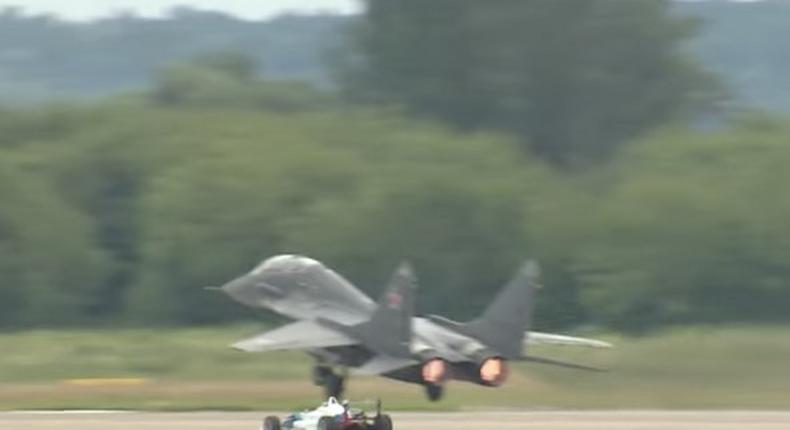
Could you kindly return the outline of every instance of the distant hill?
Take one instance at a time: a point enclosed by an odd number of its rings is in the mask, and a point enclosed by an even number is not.
[[[245,52],[259,63],[261,72],[270,78],[304,80],[320,85],[331,85],[326,60],[330,52],[344,43],[344,34],[356,18],[330,15],[306,16],[283,16],[266,21],[245,21],[221,13],[179,8],[169,19],[159,20],[122,16],[82,24],[68,23],[45,17],[24,17],[9,9],[0,14],[0,101],[35,101],[55,98],[92,97],[146,87],[157,70],[168,64],[206,53],[228,50]],[[790,112],[790,1],[731,2],[710,0],[676,3],[676,13],[700,18],[706,23],[690,47],[710,68],[720,74],[743,106]]]
[[[692,43],[691,49],[714,71],[723,77],[743,105],[771,110],[790,111],[790,0],[766,0],[755,2],[710,1],[677,2],[677,9],[679,13],[700,18],[704,23],[701,33]]]
[[[342,33],[351,18],[331,15],[309,16],[286,15],[266,21],[245,21],[224,14],[180,8],[167,20],[122,16],[86,23],[67,23],[48,17],[24,17],[9,9],[0,14],[0,99],[19,101],[66,97],[91,97],[149,86],[153,73],[171,63],[190,59],[198,55],[228,50],[244,52],[256,60],[262,73],[274,79],[306,80],[319,84],[329,83],[323,60],[324,53],[339,45]]]

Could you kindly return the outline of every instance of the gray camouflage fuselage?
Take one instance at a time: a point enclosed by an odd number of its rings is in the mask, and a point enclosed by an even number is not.
[[[458,379],[486,386],[498,386],[504,382],[508,373],[507,361],[522,360],[574,368],[592,370],[584,366],[524,355],[527,340],[535,338],[540,343],[602,347],[611,346],[604,342],[567,336],[527,331],[530,323],[533,290],[539,281],[539,269],[536,263],[527,261],[478,318],[466,323],[458,323],[439,316],[414,317],[416,278],[409,264],[403,264],[396,270],[379,300],[375,302],[338,274],[317,261],[303,256],[281,255],[267,259],[250,272],[227,283],[221,289],[235,300],[250,307],[273,311],[296,321],[257,336],[237,342],[234,347],[251,353],[291,349],[304,350],[317,359],[316,371],[326,372],[327,367],[340,367],[364,375],[377,375],[423,385],[431,400],[439,400],[447,379]]]
[[[317,261],[306,257],[291,255],[281,255],[266,260],[250,272],[224,285],[221,289],[236,300],[250,307],[270,310],[294,320],[313,320],[319,317],[348,325],[355,324],[368,320],[376,309],[375,302],[338,274]],[[415,356],[414,366],[382,375],[409,382],[419,382],[419,359],[435,355],[457,364],[467,363],[476,352],[485,350],[485,346],[474,339],[443,327],[425,318],[415,317],[411,319],[413,334],[410,346],[411,353]],[[354,347],[335,347],[310,350],[311,354],[336,366],[356,367],[371,357],[372,353],[354,345]],[[453,373],[456,379],[471,380],[476,375],[465,375],[467,370],[475,371],[474,366],[455,366]]]

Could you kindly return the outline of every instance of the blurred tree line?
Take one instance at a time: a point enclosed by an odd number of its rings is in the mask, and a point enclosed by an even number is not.
[[[693,34],[695,21],[671,16],[668,1],[592,0],[581,2],[574,0],[497,0],[485,3],[473,0],[435,0],[430,9],[417,0],[382,1],[370,0],[348,74],[349,94],[363,100],[403,101],[413,111],[444,120],[464,129],[495,128],[513,132],[538,155],[558,165],[574,166],[608,157],[624,141],[653,126],[696,112],[714,96],[715,80],[681,49],[681,43]]]
[[[181,7],[174,8],[162,19],[145,18],[128,12],[89,22],[69,22],[47,15],[29,16],[17,7],[0,8],[0,101],[28,102],[69,98],[94,98],[147,87],[152,74],[164,64],[182,61],[204,53],[228,50],[242,52],[253,60],[259,72],[270,78],[298,80],[324,86],[332,86],[330,69],[326,63],[327,53],[347,45],[344,34],[365,20],[358,16],[316,15],[307,16],[285,15],[259,21],[238,18],[224,13]],[[686,42],[687,48],[724,79],[734,96],[732,102],[745,107],[790,111],[790,63],[786,54],[790,47],[790,41],[786,36],[787,23],[790,18],[790,4],[785,0],[765,0],[753,2],[719,1],[677,1],[671,2],[672,13],[678,16],[691,17],[705,22],[705,26]],[[541,20],[519,31],[533,41],[542,39],[542,34],[533,35],[548,22]],[[570,37],[597,33],[588,29]],[[501,58],[504,52],[492,52],[493,56]],[[617,42],[629,46],[629,38]],[[589,58],[596,54],[594,50],[584,54]],[[498,13],[492,7],[486,14]],[[622,24],[634,26],[638,21]],[[490,36],[501,37],[501,31]]]
[[[228,50],[244,52],[256,66],[256,73],[263,71],[272,79],[303,80],[319,85],[327,85],[330,81],[320,63],[325,51],[341,43],[344,29],[352,18],[332,15],[316,15],[312,16],[284,15],[265,21],[247,21],[221,12],[203,11],[185,7],[174,7],[165,19],[146,18],[126,13],[89,22],[68,22],[49,15],[27,16],[17,7],[0,8],[0,100],[36,101],[69,98],[92,98],[111,95],[120,91],[138,90],[147,87],[152,74],[164,64],[183,61],[204,53]]]
[[[374,296],[403,257],[414,262],[420,279],[419,312],[443,313],[458,319],[474,317],[526,257],[541,260],[546,286],[539,294],[537,325],[544,328],[592,323],[625,330],[640,330],[672,323],[786,320],[790,296],[790,242],[784,234],[790,220],[790,202],[782,192],[789,155],[790,122],[755,115],[744,117],[717,131],[698,131],[687,124],[711,109],[720,94],[717,82],[681,48],[694,25],[671,14],[665,1],[592,1],[579,10],[564,0],[497,0],[499,8],[481,9],[481,2],[457,1],[451,7],[426,9],[416,0],[371,0],[367,20],[354,32],[358,47],[337,63],[343,94],[314,89],[308,85],[259,79],[253,59],[230,52],[214,52],[162,69],[150,90],[89,104],[0,109],[0,328],[94,323],[184,324],[217,323],[251,317],[255,314],[202,287],[221,284],[276,253],[301,253],[323,261]]]

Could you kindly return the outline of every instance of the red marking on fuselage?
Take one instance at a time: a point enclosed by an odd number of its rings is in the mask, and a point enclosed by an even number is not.
[[[398,293],[393,292],[388,294],[387,299],[388,307],[392,308],[393,309],[398,309],[402,306],[403,299],[402,295]]]

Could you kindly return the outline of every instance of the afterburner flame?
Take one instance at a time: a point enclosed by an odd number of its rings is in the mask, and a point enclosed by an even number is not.
[[[508,367],[506,361],[501,358],[496,357],[487,359],[481,364],[479,372],[481,380],[485,383],[492,386],[498,386],[504,383],[508,376]]]
[[[433,384],[439,384],[446,379],[447,371],[446,363],[441,358],[434,358],[425,363],[422,368],[423,381]]]

